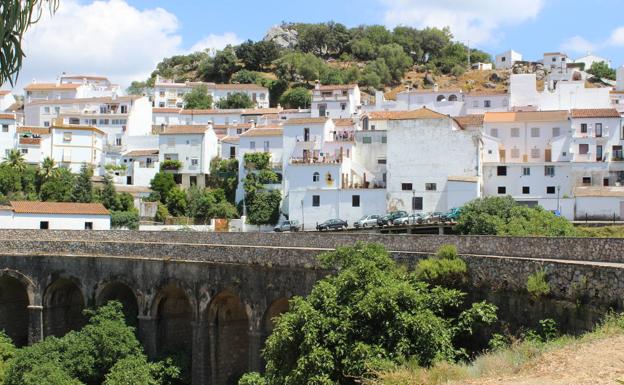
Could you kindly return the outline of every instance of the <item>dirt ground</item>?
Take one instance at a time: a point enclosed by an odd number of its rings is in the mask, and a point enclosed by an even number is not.
[[[578,343],[562,348],[553,350],[544,354],[534,362],[530,363],[517,374],[498,378],[493,377],[467,382],[461,384],[480,385],[611,385],[624,384],[624,336],[618,336],[584,343]]]

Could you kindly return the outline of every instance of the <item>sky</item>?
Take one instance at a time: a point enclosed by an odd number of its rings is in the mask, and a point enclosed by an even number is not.
[[[509,49],[517,50],[528,60],[539,60],[542,53],[562,50],[574,58],[590,52],[607,58],[616,66],[624,64],[624,0],[594,0],[590,3],[565,0],[259,0],[250,1],[229,0],[60,0],[60,8],[54,16],[46,15],[27,32],[23,43],[27,57],[17,85],[16,93],[21,93],[21,88],[35,79],[40,82],[53,81],[62,73],[108,76],[113,82],[126,86],[133,80],[145,80],[162,58],[177,54],[184,54],[206,48],[222,48],[228,44],[236,44],[247,39],[261,40],[269,27],[284,22],[320,22],[333,20],[351,27],[363,24],[382,24],[391,28],[397,25],[450,27],[456,39],[494,55]]]

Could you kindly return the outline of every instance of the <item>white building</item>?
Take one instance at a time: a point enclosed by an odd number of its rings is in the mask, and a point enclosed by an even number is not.
[[[594,63],[598,63],[602,62],[606,63],[610,68],[611,66],[611,61],[605,58],[588,53],[588,54],[582,57],[578,58],[574,60],[574,63],[583,63],[584,65],[584,69],[585,71],[589,70]]]
[[[15,98],[11,92],[7,90],[0,90],[0,113],[4,112],[16,102]]]
[[[357,84],[341,85],[321,85],[318,81],[312,93],[311,117],[349,118],[358,113],[361,106],[361,96],[359,88]]]
[[[519,53],[512,50],[510,50],[497,55],[496,55],[495,59],[496,69],[509,69],[513,67],[514,63],[518,61],[522,61],[522,54]]]
[[[210,172],[210,164],[211,160],[219,155],[218,148],[218,140],[213,128],[209,125],[185,125],[181,126],[168,126],[159,136],[159,162],[170,161],[179,161],[182,166],[178,169],[166,170],[173,173],[177,183],[185,187],[193,186],[206,187],[206,177]]]
[[[0,228],[5,229],[84,230],[110,230],[110,214],[106,208],[100,203],[47,202],[25,201],[11,201],[9,206],[0,206]]]
[[[105,77],[78,75],[72,76],[62,75],[56,82],[46,83],[39,83],[35,81],[24,88],[25,94],[25,104],[38,100],[69,99],[86,98],[109,97],[123,94],[118,86],[113,84]]]
[[[120,163],[126,170],[113,171],[115,184],[146,187],[150,186],[150,182],[159,170],[160,165],[159,158],[159,151],[157,147],[156,149],[131,150],[122,154]]]
[[[560,52],[550,52],[548,53],[544,53],[542,62],[544,66],[552,71],[553,70],[557,69],[561,70],[565,70],[569,61],[567,54]]]
[[[4,159],[8,155],[11,150],[16,148],[16,119],[14,114],[0,113],[0,158]]]

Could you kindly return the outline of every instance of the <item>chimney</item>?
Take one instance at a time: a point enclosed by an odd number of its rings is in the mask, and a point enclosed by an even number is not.
[[[433,90],[434,92],[438,92],[439,91],[439,87],[438,83],[435,83],[433,86]]]
[[[320,87],[321,85],[319,80],[316,80],[315,83],[315,88],[316,90],[320,90]]]

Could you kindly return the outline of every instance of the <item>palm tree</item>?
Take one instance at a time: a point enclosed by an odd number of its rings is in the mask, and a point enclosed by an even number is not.
[[[45,180],[52,176],[54,172],[55,165],[55,161],[51,158],[50,157],[46,157],[43,161],[40,167],[39,171],[39,175]]]
[[[23,155],[20,150],[16,149],[12,149],[7,156],[4,163],[9,165],[12,168],[18,171],[24,171],[26,168],[26,163],[24,159]]]

